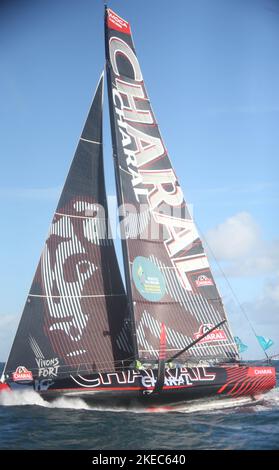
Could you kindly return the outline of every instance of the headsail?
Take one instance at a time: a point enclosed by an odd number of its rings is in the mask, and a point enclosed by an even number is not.
[[[127,300],[119,270],[112,240],[107,238],[108,218],[103,166],[102,126],[103,75],[102,74],[64,187],[59,201],[27,300],[19,326],[7,363],[5,372],[9,377],[20,365],[33,373],[33,377],[49,377],[64,376],[74,371],[113,370],[123,366],[123,361],[132,355],[129,334],[125,320],[127,316]]]
[[[168,356],[172,356],[226,318],[225,311],[214,281],[202,243],[188,209],[164,144],[149,101],[133,42],[129,23],[121,18],[110,9],[106,9],[105,16],[107,73],[113,147],[119,203],[125,205],[122,210],[125,220],[122,224],[124,238],[123,245],[126,274],[127,292],[134,321],[139,357],[147,359],[157,358],[161,323],[165,322]],[[234,358],[239,355],[228,324],[208,335],[187,352],[184,357],[194,356],[198,358]]]

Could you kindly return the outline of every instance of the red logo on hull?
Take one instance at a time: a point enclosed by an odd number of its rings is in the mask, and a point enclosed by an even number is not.
[[[31,371],[30,370],[29,372],[27,368],[23,366],[19,366],[16,370],[12,375],[13,381],[31,381],[33,380],[33,376]]]
[[[263,376],[261,377],[275,376],[275,369],[271,367],[249,367],[248,374],[249,376],[254,377],[256,376],[259,377]]]
[[[225,333],[222,329],[218,328],[214,330],[201,340],[200,339],[200,343],[206,343],[219,341],[223,341],[227,340],[227,337]],[[202,324],[200,327],[198,332],[194,334],[194,339],[197,339],[201,337],[214,327],[214,325],[210,324]]]

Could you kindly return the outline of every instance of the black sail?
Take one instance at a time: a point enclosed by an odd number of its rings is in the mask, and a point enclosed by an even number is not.
[[[103,164],[102,130],[103,74],[102,74],[63,189],[33,281],[6,366],[5,373],[9,378],[19,365],[31,371],[34,377],[57,377],[76,372],[115,370],[123,366],[125,360],[131,356],[131,342],[126,320],[127,314],[127,300],[122,281],[112,240],[108,238],[108,217]]]
[[[165,147],[147,94],[132,38],[129,24],[110,9],[105,9],[105,31],[109,102],[116,178],[119,202],[121,206],[124,261],[126,274],[127,291],[131,315],[134,320],[134,334],[139,357],[143,359],[156,359],[158,355],[161,324],[165,322],[167,342],[167,357],[173,356],[226,317],[224,309],[200,238],[183,196],[182,191]],[[211,333],[190,349],[182,358],[203,359],[207,357],[213,359],[235,358],[238,353],[228,323],[225,323],[222,327]]]

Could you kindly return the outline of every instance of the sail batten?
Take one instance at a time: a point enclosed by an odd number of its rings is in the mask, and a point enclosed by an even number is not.
[[[106,9],[105,18],[106,53],[109,101],[115,170],[119,204],[122,206],[122,242],[127,291],[137,341],[136,345],[141,359],[156,358],[161,323],[165,324],[167,348],[179,350],[201,337],[215,325],[227,318],[198,231],[188,208],[164,143],[147,93],[132,37],[129,23],[110,9]],[[184,360],[190,355],[199,357],[208,356],[213,359],[219,357],[238,357],[238,352],[228,324],[206,336],[185,354]],[[149,216],[142,217],[143,212]]]
[[[92,140],[86,139],[81,137],[80,139],[81,141],[88,142],[93,144],[102,145],[102,142],[100,142]]]

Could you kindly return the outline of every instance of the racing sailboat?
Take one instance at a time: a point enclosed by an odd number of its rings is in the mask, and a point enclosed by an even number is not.
[[[137,401],[149,405],[153,403],[176,403],[198,397],[256,395],[270,390],[275,384],[275,368],[268,366],[250,366],[240,362],[238,350],[198,232],[191,216],[161,136],[146,90],[131,34],[130,24],[110,9],[105,8],[105,37],[107,81],[116,185],[119,207],[126,290],[123,284],[110,231],[103,164],[102,114],[104,78],[102,74],[44,246],[0,384],[0,390],[9,391],[31,388],[47,399],[63,396],[79,396],[95,402],[105,400],[113,404]]]

